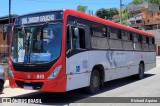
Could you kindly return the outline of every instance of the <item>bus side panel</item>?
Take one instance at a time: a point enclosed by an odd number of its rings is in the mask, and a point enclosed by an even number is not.
[[[144,57],[149,59],[148,60],[148,61],[145,65],[145,71],[147,71],[151,69],[156,67],[156,52],[148,52],[148,57]]]
[[[88,70],[88,53],[89,52],[85,51],[80,53],[74,54],[70,57],[66,58],[66,68],[67,82],[66,91],[67,91],[80,88],[85,87],[89,85],[89,80],[90,72]]]
[[[155,52],[148,52],[130,51],[123,51],[105,50],[90,50],[90,51],[78,53],[71,57],[66,59],[67,60],[66,65],[67,63],[67,74],[67,91],[70,90],[84,87],[89,85],[91,72],[92,71],[94,66],[99,64],[103,65],[105,73],[105,81],[109,81],[112,80],[129,76],[136,74],[138,74],[139,69],[139,65],[141,61],[143,61],[145,65],[146,70],[148,70],[155,67]],[[79,69],[77,69],[80,65],[80,70],[79,72],[75,72]]]
[[[103,65],[105,73],[105,81],[109,81],[115,79],[122,78],[128,76],[132,76],[130,75],[137,74],[138,72],[138,68],[140,60],[140,59],[137,58],[137,56],[139,57],[140,55],[136,55],[136,58],[135,56],[135,52],[131,51],[119,51],[111,50],[101,51],[103,50],[99,51],[98,50],[96,51],[89,51],[89,54],[91,55],[88,55],[90,67],[95,67],[93,66],[99,64]]]
[[[138,74],[139,70],[139,65],[141,61],[143,61],[145,65],[145,67],[147,67],[146,71],[151,69],[155,67],[155,52],[149,52],[131,51],[121,51],[108,50],[104,51],[89,51],[89,61],[90,67],[94,67],[94,65],[98,64],[102,64],[104,66],[105,72],[105,81],[109,81],[112,80],[129,76],[133,75]],[[154,58],[152,61],[151,58]]]

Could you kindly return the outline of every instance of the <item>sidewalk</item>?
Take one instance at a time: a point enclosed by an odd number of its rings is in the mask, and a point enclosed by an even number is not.
[[[9,88],[10,87],[9,84],[9,80],[6,80],[4,86],[4,88]]]
[[[156,67],[160,67],[160,56],[156,56]]]

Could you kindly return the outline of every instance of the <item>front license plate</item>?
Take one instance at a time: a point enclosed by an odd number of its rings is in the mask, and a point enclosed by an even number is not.
[[[34,88],[32,86],[28,86],[24,85],[23,88],[25,89],[32,90]]]

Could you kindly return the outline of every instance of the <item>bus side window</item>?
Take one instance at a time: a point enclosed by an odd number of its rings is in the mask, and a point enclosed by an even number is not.
[[[69,32],[69,26],[67,26],[67,31],[66,44],[66,50],[67,52],[70,48],[71,50],[71,44]]]
[[[149,44],[149,37],[146,37],[146,43]]]
[[[155,40],[156,39],[152,38],[152,44],[155,44]]]
[[[85,30],[83,28],[79,28],[78,26],[79,36],[74,35],[74,32],[73,34],[73,49],[77,49],[82,48],[82,49],[86,48],[85,43]],[[74,27],[73,30],[74,31]]]
[[[121,32],[122,36],[122,40],[127,40],[128,36],[127,38],[127,33],[124,31]]]
[[[72,27],[72,34],[73,32],[72,36],[73,34],[72,39],[73,44],[72,45],[73,49],[75,49],[80,48],[79,37],[80,36],[76,36],[74,33],[74,28],[76,27]]]
[[[148,37],[149,39],[149,51],[155,51],[156,50],[155,43],[155,39],[152,37]]]
[[[83,28],[79,28],[79,40],[80,48],[84,48],[82,49],[86,48],[85,39],[85,30]]]
[[[142,36],[138,34],[135,34],[134,32],[134,50],[136,50],[141,51],[142,49]]]
[[[133,35],[134,34],[130,33],[129,38],[130,41],[133,41]]]
[[[67,33],[66,44],[67,42],[66,46],[66,50],[67,52],[70,48],[71,49],[86,48],[85,43],[85,30],[82,28],[78,28],[79,34],[79,36],[74,35],[74,31],[75,27],[73,26],[68,26],[67,29]]]
[[[134,42],[138,43],[137,42],[139,41],[138,36],[137,34],[134,34]]]
[[[142,42],[142,35],[139,35],[139,42],[143,43]]]
[[[110,28],[110,39],[118,39],[118,29],[114,28]]]
[[[121,30],[118,30],[118,39],[122,39],[122,37]]]
[[[152,37],[149,37],[149,44],[152,44]]]
[[[100,25],[95,23],[96,24],[91,24],[90,27],[91,41],[91,46],[92,48],[101,49],[108,49],[109,48],[107,35],[110,35],[106,33],[108,32],[107,31],[106,27]]]
[[[107,27],[107,37],[111,38],[110,37],[110,27]]]
[[[146,36],[141,37],[143,38],[143,39],[142,43],[146,43]]]

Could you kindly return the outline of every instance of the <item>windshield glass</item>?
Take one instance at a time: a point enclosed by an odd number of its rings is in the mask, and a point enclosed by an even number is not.
[[[41,63],[48,62],[52,61],[56,59],[60,56],[61,46],[62,29],[62,25],[61,23],[57,23],[55,24],[47,24],[34,26],[22,27],[15,27],[14,31],[14,35],[12,43],[12,61],[15,63]]]

